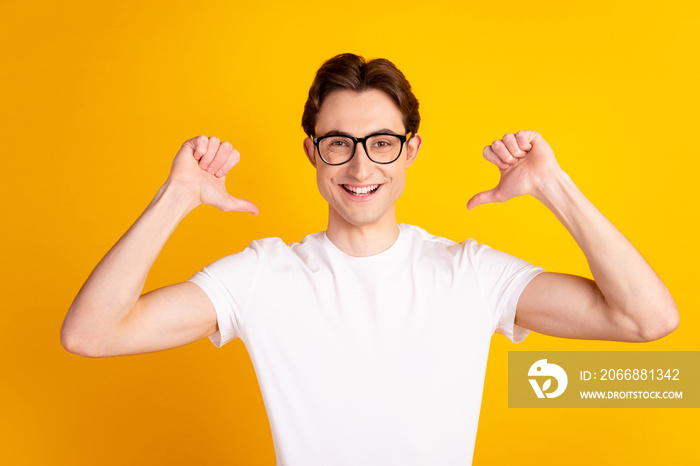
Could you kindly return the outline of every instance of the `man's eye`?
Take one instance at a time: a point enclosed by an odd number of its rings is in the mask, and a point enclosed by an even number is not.
[[[339,148],[344,148],[349,147],[349,141],[345,138],[335,137],[337,138],[331,138],[324,141],[327,147],[336,149]]]

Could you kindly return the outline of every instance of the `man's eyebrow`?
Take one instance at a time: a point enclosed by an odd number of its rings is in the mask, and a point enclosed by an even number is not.
[[[388,128],[382,128],[369,133],[364,137],[371,136],[377,134],[402,134]],[[354,137],[347,132],[339,130],[331,130],[327,132],[322,136],[341,136]]]
[[[343,131],[337,130],[332,130],[327,132],[322,136],[352,136],[348,133]]]

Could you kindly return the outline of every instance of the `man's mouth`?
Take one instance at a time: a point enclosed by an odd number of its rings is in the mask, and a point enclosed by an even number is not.
[[[380,185],[378,184],[370,185],[362,187],[353,186],[351,185],[343,184],[342,187],[348,192],[356,196],[367,196],[373,194],[377,190]]]

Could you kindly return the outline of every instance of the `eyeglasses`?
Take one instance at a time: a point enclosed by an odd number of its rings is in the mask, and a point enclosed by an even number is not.
[[[358,142],[362,144],[369,159],[374,162],[380,164],[388,164],[397,160],[401,154],[404,143],[410,138],[411,134],[410,132],[405,135],[401,135],[390,133],[379,133],[370,135],[364,138],[357,138],[349,136],[339,135],[330,135],[319,137],[313,137],[313,142],[317,149],[322,160],[329,165],[340,165],[349,162],[354,155]]]

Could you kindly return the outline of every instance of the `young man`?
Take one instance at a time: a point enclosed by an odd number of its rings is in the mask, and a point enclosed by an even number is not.
[[[72,304],[62,328],[62,345],[78,355],[101,357],[165,350],[209,337],[216,347],[241,337],[252,359],[270,421],[279,465],[365,464],[438,465],[470,464],[472,458],[491,334],[498,332],[519,343],[531,330],[560,337],[650,342],[676,329],[679,314],[665,286],[633,246],[581,193],[557,163],[550,147],[535,130],[510,133],[483,149],[485,158],[497,166],[501,175],[498,187],[471,198],[468,208],[529,193],[545,204],[568,229],[586,256],[595,280],[547,272],[526,262],[468,239],[460,243],[434,236],[419,227],[396,223],[395,204],[404,189],[406,169],[416,160],[420,147],[418,103],[402,73],[386,60],[365,61],[356,55],[344,54],[330,59],[320,68],[310,91],[302,122],[307,135],[303,149],[316,171],[319,190],[329,206],[328,229],[288,245],[276,237],[253,241],[244,251],[218,260],[188,280],[141,295],[148,271],[180,220],[201,203],[227,211],[259,212],[253,203],[227,194],[224,177],[240,158],[229,143],[202,136],[186,141],[176,156],[169,177],[142,215],[97,266]]]

